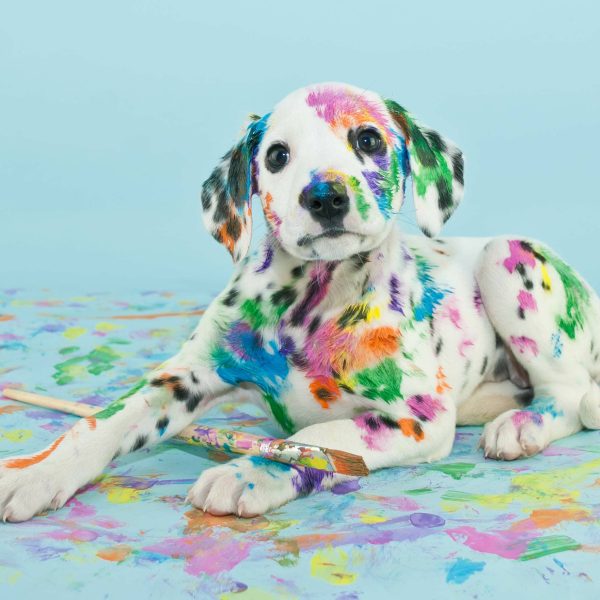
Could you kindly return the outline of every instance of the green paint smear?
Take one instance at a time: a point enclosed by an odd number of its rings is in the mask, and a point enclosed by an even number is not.
[[[274,417],[279,424],[286,432],[291,433],[294,431],[294,424],[288,413],[285,405],[277,401],[275,397],[268,393],[264,393],[263,398],[268,405]]]
[[[289,308],[294,300],[283,302],[277,305],[268,305],[268,313],[264,309],[264,303],[255,299],[247,299],[241,304],[240,308],[241,316],[250,326],[255,331],[262,329],[268,326],[276,325],[281,319],[283,315]]]
[[[429,465],[428,470],[438,471],[450,476],[455,480],[459,480],[470,472],[474,469],[476,465],[471,463],[449,463],[451,464],[433,465]]]
[[[420,495],[427,494],[432,492],[432,488],[417,488],[415,489],[409,490],[405,490],[404,493],[410,495]]]
[[[361,394],[370,399],[381,399],[387,403],[390,403],[402,397],[400,389],[402,378],[402,372],[398,367],[393,359],[386,358],[373,368],[368,368],[361,371],[356,374],[356,379],[364,388]]]
[[[65,347],[59,350],[59,353],[62,355],[69,354],[76,351],[80,349],[80,347],[78,346],[68,346],[70,347]]]
[[[147,380],[143,378],[134,386],[123,395],[99,412],[94,415],[95,418],[100,419],[105,419],[110,417],[122,410],[125,406],[125,400],[133,395],[140,390],[147,384]]]
[[[532,540],[528,543],[527,550],[518,559],[524,561],[530,560],[569,550],[576,550],[580,548],[580,544],[568,536],[564,535],[553,535],[549,536],[545,536]]]
[[[350,176],[348,180],[351,189],[354,194],[356,201],[357,209],[363,221],[366,221],[368,218],[368,214],[371,206],[365,199],[361,189],[359,180],[355,176]]]
[[[76,356],[55,365],[56,372],[52,375],[58,385],[64,385],[70,383],[75,380],[80,371],[79,367],[83,364],[88,363],[86,367],[87,372],[93,375],[98,375],[115,367],[112,363],[122,357],[109,346],[100,346],[95,348],[86,355]]]
[[[544,258],[557,271],[562,282],[566,298],[566,313],[563,315],[557,315],[556,320],[558,327],[564,331],[570,339],[575,339],[575,330],[578,328],[583,330],[584,323],[583,304],[589,304],[590,293],[576,273],[563,261],[546,248],[535,247],[535,251]]]

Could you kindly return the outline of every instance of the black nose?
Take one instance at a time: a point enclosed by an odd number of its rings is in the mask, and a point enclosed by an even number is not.
[[[349,212],[349,199],[344,184],[339,182],[317,182],[304,189],[300,197],[300,204],[310,213],[312,217],[324,227],[338,226],[342,225],[343,217]]]

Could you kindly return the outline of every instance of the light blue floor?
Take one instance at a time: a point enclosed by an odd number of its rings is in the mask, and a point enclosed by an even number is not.
[[[250,520],[206,516],[183,503],[188,488],[203,469],[227,458],[222,453],[191,449],[174,441],[115,460],[104,475],[79,493],[66,507],[23,524],[0,524],[0,597],[17,599],[38,596],[49,598],[261,598],[453,598],[457,596],[487,598],[599,598],[600,590],[600,432],[586,432],[558,443],[538,457],[511,463],[487,462],[476,449],[478,428],[460,429],[453,454],[442,463],[381,471],[361,480],[358,489],[341,489],[298,500],[270,514]],[[19,387],[102,406],[118,396],[149,368],[171,355],[194,326],[198,317],[185,315],[202,307],[202,299],[152,291],[123,298],[104,294],[56,298],[49,292],[6,291],[0,295],[0,387]],[[0,399],[0,458],[42,448],[74,422],[72,417]],[[268,420],[249,405],[227,405],[202,420],[208,424],[270,432]]]

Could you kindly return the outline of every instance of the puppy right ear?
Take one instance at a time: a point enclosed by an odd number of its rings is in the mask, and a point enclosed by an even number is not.
[[[255,164],[255,157],[266,126],[267,115],[262,118],[252,114],[251,121],[239,142],[223,156],[220,162],[209,177],[203,184],[201,197],[203,210],[203,218],[205,225],[214,238],[225,245],[231,254],[234,262],[238,262],[247,254],[251,240],[252,217],[251,212],[251,200],[253,195],[258,192],[256,182],[257,168]]]

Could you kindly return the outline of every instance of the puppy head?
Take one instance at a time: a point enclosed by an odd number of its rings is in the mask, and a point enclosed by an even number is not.
[[[404,201],[406,180],[411,175],[417,222],[426,235],[435,236],[460,202],[463,189],[463,161],[461,151],[434,131],[419,126],[407,111],[394,101],[382,99],[379,95],[344,84],[328,83],[303,88],[289,95],[263,118],[254,117],[239,141],[224,157],[203,186],[202,198],[205,222],[214,237],[226,245],[236,262],[245,255],[250,244],[251,226],[250,202],[254,193],[260,196],[268,225],[273,235],[290,255],[309,260],[341,260],[359,252],[374,249],[387,236]]]

